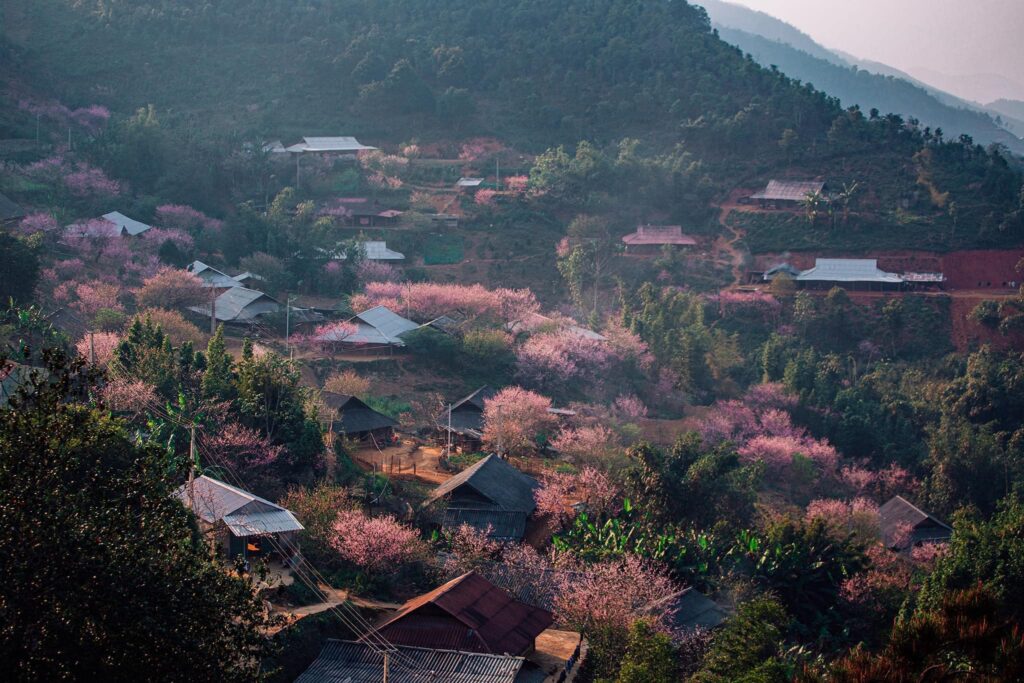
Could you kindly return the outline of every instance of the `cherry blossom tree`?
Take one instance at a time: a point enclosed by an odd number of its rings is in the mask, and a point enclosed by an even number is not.
[[[553,472],[544,476],[540,487],[534,492],[538,512],[548,517],[559,528],[572,519],[574,513],[572,506],[582,504],[590,516],[601,517],[610,514],[618,507],[621,490],[606,474],[592,467],[584,467],[577,472],[571,473]]]
[[[646,417],[648,412],[647,408],[641,400],[634,394],[625,394],[617,397],[613,404],[614,413],[620,418],[628,420],[638,420]]]
[[[158,403],[156,389],[153,385],[141,380],[116,378],[107,384],[100,393],[102,401],[112,410],[137,415],[144,413],[153,405]]]
[[[555,426],[555,418],[549,411],[551,404],[550,399],[517,386],[504,388],[489,399],[485,400],[483,440],[489,447],[505,452],[515,453],[529,451],[535,448],[538,438],[547,434]]]
[[[244,473],[264,468],[279,460],[285,451],[284,446],[273,444],[269,438],[257,431],[234,422],[221,425],[204,439],[205,446],[216,456],[216,462],[225,462],[236,471]]]
[[[361,512],[352,510],[340,512],[333,526],[334,534],[329,543],[341,558],[369,572],[391,572],[406,564],[426,557],[427,548],[416,530],[401,523],[392,515],[369,517]]]
[[[99,280],[92,280],[76,284],[73,288],[74,294],[77,300],[70,304],[71,308],[89,319],[93,318],[101,309],[108,309],[118,311],[124,311],[124,307],[119,300],[121,289],[119,285]]]
[[[434,283],[371,282],[366,284],[364,292],[351,296],[351,305],[354,310],[361,311],[380,305],[417,319],[430,320],[446,314],[458,313],[468,316],[490,316],[507,323],[516,322],[539,310],[539,305],[529,289],[505,289],[489,290],[479,284],[469,285]]]
[[[671,630],[671,620],[674,613],[671,598],[681,590],[660,566],[632,555],[588,565],[584,565],[568,556],[561,556],[556,564],[561,571],[557,574],[553,611],[561,626],[588,633],[601,629],[613,629],[625,632],[633,622],[645,616],[660,630],[667,632]]]
[[[345,341],[358,332],[358,325],[345,321],[333,321],[316,327],[311,335],[293,335],[289,341],[301,347],[331,351],[335,350],[339,344]]]
[[[498,193],[494,190],[486,188],[477,191],[474,197],[474,201],[477,205],[485,207],[493,207],[497,204],[495,198]]]
[[[210,296],[210,292],[199,277],[185,270],[168,267],[163,267],[156,274],[144,280],[143,285],[135,294],[138,305],[144,307],[171,309],[195,305],[208,300]]]
[[[489,537],[491,528],[483,529],[478,529],[468,524],[464,523],[455,529],[445,533],[444,540],[448,547],[448,552],[443,564],[443,570],[445,574],[452,577],[460,575],[470,571],[479,571],[495,560],[502,546]]]
[[[853,465],[843,468],[840,473],[841,480],[851,488],[856,495],[863,496],[869,496],[878,501],[884,502],[896,495],[911,495],[919,488],[919,483],[909,471],[894,463],[887,467],[876,471],[860,465]]]
[[[55,230],[58,226],[57,222],[51,214],[47,213],[37,212],[28,215],[18,223],[18,231],[24,234],[28,235]]]
[[[87,332],[76,344],[76,349],[79,355],[90,360],[94,355],[96,365],[106,366],[114,357],[115,350],[120,341],[119,335],[111,332],[95,332],[90,336]]]
[[[611,429],[599,424],[595,424],[563,429],[551,442],[551,447],[560,453],[577,462],[586,461],[599,462],[604,460],[620,446],[618,437]]]
[[[576,378],[594,380],[606,371],[612,363],[618,360],[608,343],[584,336],[568,328],[563,328],[556,331],[532,335],[517,351],[517,376],[529,385],[542,387],[560,383]]]
[[[156,212],[156,223],[163,228],[191,233],[201,229],[217,231],[222,227],[222,221],[210,217],[198,210],[186,205],[165,204],[157,207]]]
[[[356,275],[360,283],[379,282],[398,282],[401,278],[399,270],[390,264],[366,259],[360,262],[356,268]]]
[[[805,517],[808,522],[818,519],[822,520],[840,539],[850,533],[854,533],[863,542],[877,542],[880,537],[880,518],[877,504],[865,498],[857,498],[849,502],[835,499],[817,499],[808,504]]]
[[[510,191],[518,193],[522,193],[526,191],[529,181],[529,177],[525,175],[516,175],[514,176],[510,176],[504,179],[505,187]]]
[[[339,394],[357,396],[366,396],[370,387],[370,379],[361,376],[353,370],[349,369],[335,373],[328,377],[324,384],[324,390]]]

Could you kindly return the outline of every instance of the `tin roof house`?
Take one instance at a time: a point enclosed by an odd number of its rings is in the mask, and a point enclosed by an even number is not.
[[[827,188],[825,181],[810,180],[800,181],[780,180],[772,179],[761,192],[751,195],[750,199],[760,202],[764,206],[770,205],[792,207],[804,202],[809,194],[822,193],[826,192]]]
[[[481,531],[487,531],[490,537],[499,540],[520,540],[524,537],[528,520],[536,508],[534,492],[538,485],[537,481],[523,473],[507,462],[492,453],[436,488],[427,499],[426,505],[442,500],[446,502],[441,521],[442,528],[456,528],[465,523]]]
[[[200,278],[206,287],[217,288],[231,288],[240,286],[242,283],[238,280],[207,264],[201,261],[197,260],[187,266],[186,270]]]
[[[284,151],[294,154],[319,153],[354,154],[360,151],[378,149],[375,147],[364,145],[353,136],[334,136],[332,137],[304,137],[301,142],[286,147]]]
[[[640,225],[635,232],[623,236],[622,241],[626,247],[627,251],[642,248],[659,248],[666,245],[685,246],[694,246],[698,243],[694,237],[682,234],[682,227],[677,225],[664,226]]]
[[[201,527],[210,537],[212,542],[220,547],[226,556],[260,557],[277,552],[277,547],[293,553],[297,548],[296,533],[305,529],[290,511],[278,505],[238,488],[204,475],[197,478],[190,484],[184,484],[175,491],[174,495],[198,517]]]
[[[537,637],[553,623],[552,614],[546,610],[523,603],[478,574],[471,572],[451,580],[435,590],[408,601],[396,612],[383,618],[375,627],[384,638],[397,645],[519,656],[529,653],[534,649]]]
[[[280,312],[282,308],[277,301],[265,293],[239,286],[235,286],[223,292],[214,300],[212,314],[218,321],[228,323],[253,323],[259,316]],[[191,311],[207,316],[211,315],[211,309],[209,305],[190,306]]]
[[[819,286],[846,285],[855,287],[880,288],[899,287],[904,281],[900,275],[883,271],[877,267],[877,259],[847,259],[815,258],[815,267],[801,272],[796,278],[798,284],[804,286]]]
[[[385,348],[404,347],[406,343],[400,338],[405,334],[420,327],[418,324],[395,313],[385,306],[377,306],[359,313],[348,321],[356,326],[354,333],[345,333],[340,336],[336,333],[328,332],[319,337],[318,341],[370,348]]]

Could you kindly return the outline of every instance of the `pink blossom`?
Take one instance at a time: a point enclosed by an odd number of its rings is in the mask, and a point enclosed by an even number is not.
[[[654,355],[650,353],[648,345],[635,333],[627,328],[620,319],[612,317],[607,320],[602,332],[609,345],[620,359],[634,362],[642,369],[646,370],[654,364]]]
[[[861,466],[854,465],[843,468],[840,473],[841,479],[858,495],[869,495],[875,499],[881,501],[887,500],[896,495],[912,495],[920,485],[909,472],[895,463],[885,468],[878,471],[873,471]]]
[[[356,269],[357,277],[359,281],[364,283],[371,282],[396,282],[400,280],[400,273],[393,265],[381,262],[365,259],[359,263]]]
[[[63,177],[63,183],[71,194],[77,197],[114,197],[121,193],[121,185],[118,181],[108,178],[102,170],[91,166],[83,162],[78,162],[73,170]]]
[[[120,286],[97,280],[92,280],[74,286],[74,292],[78,300],[70,305],[82,315],[92,319],[100,309],[108,309],[123,311],[124,307],[118,300],[121,294]]]
[[[147,248],[154,251],[158,250],[165,242],[170,241],[180,249],[187,251],[191,250],[194,246],[194,241],[191,235],[179,229],[170,229],[153,227],[141,234],[141,243]]]
[[[156,308],[171,309],[194,305],[209,299],[210,294],[199,277],[187,271],[164,266],[153,275],[145,279],[141,288],[135,292],[137,302],[140,308]]]
[[[162,227],[178,231],[193,232],[200,229],[204,229],[208,231],[218,231],[222,225],[222,221],[211,218],[202,212],[186,205],[165,204],[157,207],[156,212],[156,221]]]
[[[401,523],[393,516],[368,517],[359,511],[341,511],[333,526],[334,535],[329,542],[341,558],[369,572],[390,572],[405,564],[425,557],[426,549],[416,530]]]
[[[362,311],[382,304],[415,318],[429,320],[443,315],[457,313],[468,316],[490,316],[504,322],[515,322],[538,310],[539,306],[532,292],[526,289],[521,290],[505,289],[489,290],[478,284],[466,285],[427,282],[423,283],[371,282],[366,284],[363,293],[350,297],[353,310]]]
[[[760,435],[752,438],[738,449],[741,458],[748,462],[764,462],[770,474],[781,475],[788,470],[797,456],[803,456],[817,465],[820,471],[827,473],[833,472],[838,461],[838,455],[833,447],[826,443],[807,438],[802,439],[791,436],[778,436]]]
[[[741,315],[754,315],[766,320],[773,320],[777,318],[781,310],[781,304],[770,294],[759,292],[747,292],[731,290],[724,290],[715,297],[711,297],[713,301],[717,298],[722,315],[726,317]]]
[[[846,501],[830,499],[820,499],[812,501],[807,507],[806,514],[806,519],[810,521],[817,519],[824,521],[837,535],[842,536],[848,533],[854,533],[863,541],[878,541],[880,537],[880,518],[877,504],[867,499],[858,498],[851,501]]]
[[[948,552],[949,548],[948,544],[943,543],[925,542],[920,545],[913,547],[911,551],[911,558],[914,563],[920,567],[927,569],[933,568],[936,562]]]
[[[18,229],[21,233],[29,235],[41,232],[45,232],[54,230],[59,226],[51,214],[39,212],[31,214],[22,219],[18,225]]]
[[[589,458],[599,460],[609,455],[619,444],[615,433],[602,425],[593,425],[565,429],[561,432],[551,442],[551,447],[568,457],[578,461]]]
[[[661,630],[670,631],[673,613],[671,596],[676,595],[680,589],[661,568],[650,562],[631,555],[590,565],[584,565],[566,557],[560,558],[556,582],[553,610],[560,626],[586,632],[606,628],[624,631],[639,617],[649,617]]]
[[[450,576],[458,576],[470,571],[477,571],[483,569],[492,561],[499,552],[501,548],[500,544],[490,539],[491,527],[481,530],[464,523],[454,530],[446,534],[450,552],[444,563],[444,572]]]
[[[759,412],[772,408],[790,410],[797,406],[797,397],[786,390],[784,385],[780,383],[764,383],[751,386],[744,397],[744,402],[754,410]]]
[[[572,250],[568,237],[564,237],[556,244],[556,256],[559,258],[565,258],[569,256]]]
[[[621,492],[618,486],[603,472],[588,466],[575,473],[550,473],[543,478],[541,486],[535,492],[538,513],[549,517],[558,527],[562,526],[573,517],[572,506],[582,504],[588,514],[596,518],[601,518],[612,513],[617,507]]]
[[[84,335],[76,344],[77,353],[88,360],[95,354],[95,360],[97,365],[105,366],[113,360],[116,349],[121,339],[116,333],[108,332],[93,332],[91,339],[89,334]]]
[[[614,402],[614,407],[615,411],[620,417],[631,420],[635,420],[643,418],[647,416],[647,408],[639,398],[633,394],[621,395],[616,398]]]
[[[517,351],[517,376],[526,382],[536,386],[543,386],[564,381],[581,376],[590,379],[595,379],[615,361],[610,345],[605,342],[586,337],[564,328],[556,331],[532,335]]]
[[[156,390],[154,386],[141,380],[131,379],[115,379],[102,388],[101,395],[103,402],[113,410],[123,412],[133,413],[137,415],[143,413],[157,402]]]
[[[538,436],[544,434],[553,427],[555,421],[553,416],[548,412],[551,406],[551,399],[513,385],[502,390],[489,399],[485,400],[483,440],[491,448],[501,447],[512,453],[531,450],[535,445]]]
[[[505,178],[503,182],[508,190],[519,193],[525,192],[527,188],[529,180],[528,176],[524,175],[517,175]]]
[[[855,609],[872,618],[886,618],[888,611],[898,604],[912,587],[913,580],[912,567],[895,553],[889,551],[878,544],[871,544],[866,551],[870,564],[867,571],[857,573],[842,583],[840,598]]]
[[[220,461],[225,461],[237,471],[249,471],[266,467],[278,460],[286,450],[283,446],[273,444],[269,438],[253,429],[248,428],[237,423],[230,422],[221,426],[204,439],[205,445]]]
[[[474,197],[474,201],[477,205],[487,207],[492,207],[496,205],[495,197],[498,193],[494,190],[485,188],[477,191]]]

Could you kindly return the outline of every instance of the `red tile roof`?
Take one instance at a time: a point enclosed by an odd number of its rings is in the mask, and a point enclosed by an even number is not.
[[[519,655],[533,647],[535,638],[552,624],[553,618],[550,612],[520,602],[479,575],[471,572],[452,580],[431,592],[408,601],[400,609],[377,624],[377,628],[387,640],[395,644],[476,652]]]
[[[644,225],[638,227],[636,232],[623,236],[622,241],[628,246],[673,244],[678,245],[693,246],[698,243],[693,237],[682,234],[682,226],[658,226]]]

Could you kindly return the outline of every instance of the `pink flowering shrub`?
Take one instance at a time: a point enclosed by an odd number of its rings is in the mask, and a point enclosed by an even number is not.
[[[142,287],[135,292],[137,304],[141,308],[147,307],[169,309],[191,306],[209,300],[211,294],[199,277],[187,271],[175,268],[163,267],[153,275],[145,279]]]
[[[536,445],[538,437],[545,435],[555,425],[555,417],[548,412],[551,406],[551,399],[513,385],[502,390],[489,399],[485,400],[483,440],[491,449],[500,446],[507,452],[515,453],[532,450]]]
[[[851,501],[846,501],[831,499],[817,499],[808,504],[805,517],[808,522],[818,519],[822,520],[837,536],[842,537],[849,533],[854,533],[861,541],[876,542],[880,537],[880,520],[877,503],[864,498],[857,498]]]
[[[350,511],[340,512],[333,526],[334,535],[328,542],[341,558],[368,572],[391,572],[408,563],[424,558],[428,550],[416,530],[401,523],[393,516],[368,517],[360,511]]]
[[[18,231],[27,235],[54,230],[59,226],[52,215],[47,213],[38,212],[28,215],[19,222],[18,227]]]
[[[292,342],[311,347],[329,348],[333,345],[344,341],[358,332],[358,325],[345,321],[334,321],[317,326],[313,333],[306,337],[296,335],[292,336]]]
[[[109,120],[111,114],[107,108],[96,104],[72,110],[68,107],[55,100],[41,101],[28,99],[19,101],[19,108],[36,116],[44,117],[61,124],[73,123],[81,127],[91,134],[98,133]]]
[[[766,322],[777,320],[781,310],[781,303],[769,294],[758,292],[746,292],[730,290],[724,290],[714,297],[709,297],[713,300],[717,299],[721,314],[725,317],[756,317]]]
[[[163,228],[191,233],[202,230],[218,232],[224,223],[218,219],[211,218],[202,212],[186,205],[165,204],[157,207],[156,212],[156,223]]]
[[[233,422],[222,425],[204,439],[205,445],[216,457],[218,461],[225,462],[237,472],[248,472],[266,467],[277,461],[285,452],[284,446],[273,444],[269,438],[257,431]]]
[[[494,190],[485,188],[484,189],[478,190],[474,196],[474,201],[477,205],[485,207],[492,207],[496,205],[495,197],[498,193]]]
[[[653,563],[631,555],[586,566],[567,557],[560,558],[557,568],[565,570],[557,573],[553,611],[561,627],[587,632],[605,628],[625,631],[637,618],[648,617],[659,630],[670,631],[673,614],[671,596],[677,594],[680,589],[661,568]]]
[[[574,515],[571,505],[582,504],[588,514],[596,518],[601,518],[611,515],[618,507],[621,492],[618,486],[604,473],[592,467],[583,467],[580,471],[573,473],[552,472],[546,475],[534,495],[539,513],[548,516],[557,527],[563,527]]]
[[[843,582],[840,591],[840,599],[850,607],[854,613],[868,619],[886,622],[891,620],[891,616],[899,607],[905,596],[913,587],[913,567],[898,555],[877,544],[872,544],[865,550],[870,563],[869,568],[865,571],[859,572]]]
[[[191,235],[179,229],[170,229],[154,227],[143,233],[140,237],[139,243],[146,249],[156,252],[165,242],[170,241],[183,251],[191,251],[194,247],[194,240]]]
[[[648,412],[647,408],[641,400],[633,393],[628,395],[621,395],[616,398],[613,404],[613,408],[614,412],[619,418],[627,420],[638,420],[646,417]]]
[[[929,570],[933,568],[936,562],[948,552],[949,546],[945,543],[926,542],[911,549],[911,559],[918,567]]]
[[[367,260],[362,260],[356,268],[356,275],[360,283],[379,282],[398,282],[401,278],[399,271],[393,265],[377,261]],[[330,262],[333,264],[337,262]]]
[[[78,162],[64,174],[63,179],[64,185],[73,196],[81,198],[96,197],[114,197],[120,194],[122,188],[120,183],[107,177],[103,170],[90,166],[83,162]]]
[[[843,468],[840,473],[841,480],[851,488],[856,495],[863,496],[869,496],[878,501],[886,501],[896,495],[913,495],[919,485],[910,472],[896,464],[892,464],[888,467],[878,471],[874,471],[861,466],[853,465]]]
[[[620,444],[616,433],[601,424],[563,429],[549,444],[558,452],[575,461],[595,460],[599,461],[604,459],[612,453]]]
[[[641,370],[648,370],[654,363],[654,358],[647,344],[637,334],[630,330],[617,318],[608,318],[602,331],[603,336],[606,337],[608,345],[621,360],[634,362]]]
[[[524,382],[534,386],[547,386],[578,378],[595,380],[617,360],[609,343],[585,337],[566,328],[555,331],[532,335],[517,351],[517,376]]]
[[[780,478],[785,476],[798,457],[803,457],[815,464],[820,472],[830,474],[834,472],[838,461],[838,454],[830,444],[807,437],[758,435],[754,437],[738,449],[741,459],[748,462],[764,462],[769,474]]]
[[[529,180],[528,176],[522,175],[516,175],[505,178],[503,182],[506,188],[510,191],[518,193],[522,193],[525,192],[528,186]]]
[[[489,290],[478,284],[466,285],[427,282],[421,283],[371,282],[366,285],[363,293],[351,296],[351,304],[354,310],[363,311],[378,305],[383,305],[417,319],[430,320],[446,314],[459,313],[468,316],[489,316],[504,322],[520,321],[539,310],[539,305],[529,289],[503,289]]]
[[[119,378],[111,381],[101,390],[101,399],[111,410],[130,413],[137,415],[144,413],[152,406],[158,404],[156,389],[153,385],[141,380]]]
[[[447,576],[454,577],[470,571],[477,571],[483,569],[498,556],[501,548],[500,544],[489,538],[490,527],[486,530],[479,530],[468,524],[464,523],[454,530],[445,534],[445,539],[449,547],[449,551],[443,563],[443,570]]]
[[[74,285],[73,291],[77,300],[70,305],[72,309],[90,319],[94,317],[100,309],[109,309],[119,311],[124,311],[124,306],[118,301],[122,291],[118,285],[98,280],[92,280]]]
[[[94,352],[97,365],[106,366],[113,358],[120,338],[116,333],[108,332],[94,332],[91,341],[88,333],[76,342],[76,352],[88,360]]]

